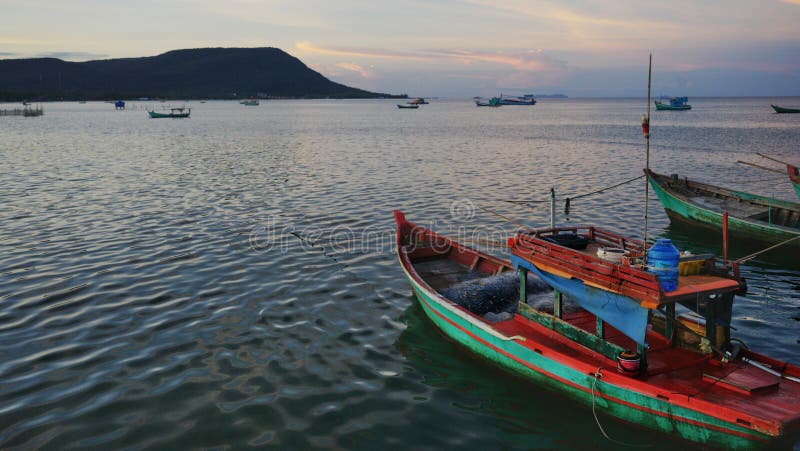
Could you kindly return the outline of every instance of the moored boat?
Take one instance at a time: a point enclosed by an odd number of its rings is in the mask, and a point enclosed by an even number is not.
[[[397,104],[397,107],[401,109],[418,109],[419,107],[419,105],[415,104]]]
[[[430,103],[423,98],[415,98],[406,103],[414,105],[421,105],[428,104]]]
[[[476,106],[481,107],[497,107],[501,106],[500,101],[499,103],[499,98],[495,97],[492,98],[488,100],[490,101],[485,101],[480,98],[476,98],[474,99]]]
[[[190,118],[191,108],[172,108],[169,113],[159,113],[152,110],[148,110],[148,114],[150,118]]]
[[[259,100],[255,99],[247,99],[249,100],[244,100],[239,103],[246,106],[256,106],[260,105],[260,104]]]
[[[528,94],[521,97],[505,96],[502,95],[496,99],[500,105],[518,105],[531,106],[537,103],[532,94]]]
[[[661,99],[655,101],[655,105],[657,110],[691,110],[691,105],[687,104],[688,98],[686,97],[662,97]]]
[[[800,204],[733,190],[680,178],[676,175],[668,176],[646,171],[650,183],[671,220],[691,223],[717,229],[722,227],[723,213],[727,212],[731,239],[746,239],[772,244],[783,242],[800,236]],[[796,250],[800,243],[800,239],[795,239],[786,244]]]
[[[787,171],[789,175],[790,180],[792,183],[795,191],[798,197],[800,197],[800,167],[789,164],[787,164]]]
[[[534,253],[539,245],[567,256],[569,250],[544,238],[561,235],[558,230],[540,233],[521,233],[512,242],[513,263],[471,249],[408,221],[402,212],[396,211],[398,261],[427,317],[447,336],[485,358],[536,383],[566,395],[623,420],[708,445],[745,449],[794,439],[800,427],[800,368],[747,350],[731,348],[725,362],[707,348],[702,352],[697,344],[723,340],[728,329],[723,322],[740,283],[723,268],[715,267],[713,258],[699,257],[701,271],[718,273],[689,275],[690,283],[669,296],[662,292],[654,275],[628,268],[627,274],[637,274],[639,286],[659,295],[645,298],[658,302],[648,307],[637,301],[630,301],[649,312],[643,327],[646,358],[630,351],[638,345],[629,335],[632,327],[622,325],[623,332],[580,304],[569,311],[554,301],[552,312],[527,304],[532,277],[527,274],[528,267],[540,268]],[[672,305],[689,294],[688,286],[704,286],[705,316],[709,317],[696,334],[679,328]],[[590,251],[598,244],[629,247],[630,252],[642,247],[633,240],[620,242],[616,236],[591,228],[575,229],[571,236],[583,236]],[[567,276],[584,284],[587,290],[609,293],[609,286],[601,286],[561,259],[558,269],[540,270],[558,277]],[[625,271],[622,264],[605,262],[582,251],[580,267],[595,265],[598,278]],[[606,298],[606,305],[617,304],[616,300]],[[660,324],[647,318],[662,317]],[[514,266],[520,268],[519,275],[514,274]],[[696,336],[706,332],[710,338]]]
[[[777,113],[800,113],[800,109],[792,108],[781,107],[776,105],[771,105],[771,106],[775,111]]]

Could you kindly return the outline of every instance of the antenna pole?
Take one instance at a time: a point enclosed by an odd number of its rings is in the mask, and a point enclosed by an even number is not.
[[[643,257],[646,263],[648,227],[649,192],[649,171],[650,149],[650,143],[649,124],[651,108],[650,102],[651,98],[652,55],[652,52],[649,57],[648,76],[647,107],[647,113],[642,118],[642,127],[646,145],[646,166],[645,189],[645,209],[644,220]]]

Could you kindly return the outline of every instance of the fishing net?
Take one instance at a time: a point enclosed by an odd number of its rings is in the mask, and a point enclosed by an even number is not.
[[[513,272],[461,282],[441,290],[441,294],[446,298],[478,315],[484,316],[488,313],[497,314],[504,312],[513,313],[517,311],[519,296],[519,276]],[[529,274],[526,291],[528,295],[538,293],[550,289],[545,283]],[[490,320],[498,316],[491,316]]]

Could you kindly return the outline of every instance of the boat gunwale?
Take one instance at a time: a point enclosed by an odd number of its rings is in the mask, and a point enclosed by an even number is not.
[[[729,197],[738,201],[758,205],[768,209],[774,207],[800,212],[800,205],[792,202],[779,199],[771,199],[763,196],[751,194],[746,198],[737,195],[738,191],[694,181],[684,178],[687,187],[691,186],[707,192],[721,191],[722,196],[727,192]],[[723,212],[719,210],[715,210],[691,200],[685,194],[665,185],[671,177],[646,170],[647,179],[656,184],[666,194],[680,202],[707,213],[722,218]],[[729,213],[731,222],[736,221],[761,228],[792,235],[800,235],[800,228],[795,228],[774,224],[758,219],[745,216],[733,215]]]

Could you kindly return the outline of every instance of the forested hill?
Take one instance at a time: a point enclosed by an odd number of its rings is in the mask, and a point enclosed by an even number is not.
[[[157,56],[75,62],[69,62],[54,58],[16,59],[0,60],[0,100],[95,100],[132,99],[144,97],[169,99],[192,98],[224,99],[254,97],[316,98],[365,98],[390,97],[390,95],[370,92],[335,83],[309,68],[298,59],[277,48],[211,48],[174,50]]]

